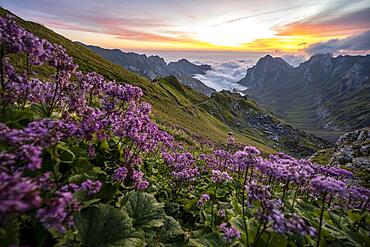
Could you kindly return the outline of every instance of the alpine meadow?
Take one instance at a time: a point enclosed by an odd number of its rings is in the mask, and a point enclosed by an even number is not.
[[[368,1],[269,1],[203,1],[199,2],[162,0],[118,1],[8,1],[0,4],[0,246],[147,247],[215,247],[219,246],[274,247],[312,246],[323,247],[370,246],[370,42],[370,5]]]

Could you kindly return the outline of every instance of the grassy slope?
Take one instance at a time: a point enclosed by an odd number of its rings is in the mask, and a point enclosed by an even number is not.
[[[153,106],[154,117],[162,122],[177,126],[181,126],[202,137],[207,138],[214,142],[219,143],[225,142],[229,129],[230,128],[206,112],[195,108],[193,104],[199,103],[207,99],[206,96],[196,92],[185,86],[181,86],[181,90],[171,85],[163,80],[157,83],[153,83],[142,77],[108,61],[102,58],[83,46],[75,43],[54,32],[42,25],[17,18],[17,22],[27,30],[42,38],[46,39],[53,43],[59,44],[66,48],[69,54],[73,56],[74,60],[79,66],[80,70],[87,72],[90,71],[95,71],[103,75],[108,79],[140,86],[144,92],[144,100],[151,103]],[[238,142],[245,144],[255,145],[267,152],[271,152],[276,151],[262,143],[264,141],[257,142],[244,135],[236,133],[236,138]],[[8,11],[0,8],[0,16],[5,16]]]
[[[236,129],[210,114],[206,109],[197,106],[201,103],[208,100],[207,97],[193,90],[189,87],[179,84],[175,78],[162,79],[155,82],[151,82],[144,78],[102,58],[83,46],[75,43],[69,40],[47,28],[42,25],[32,22],[24,21],[18,17],[17,22],[27,30],[42,38],[49,40],[50,42],[59,44],[66,48],[69,54],[73,56],[74,60],[83,72],[95,71],[101,74],[108,79],[140,86],[144,92],[144,100],[151,103],[153,107],[154,118],[163,125],[185,128],[195,135],[216,143],[224,143],[227,137],[228,131],[233,131],[236,142],[246,145],[254,145],[266,153],[270,153],[281,149],[271,145],[269,140],[251,130],[245,129]],[[8,12],[0,7],[0,16],[4,16]],[[225,112],[226,115],[230,113]]]

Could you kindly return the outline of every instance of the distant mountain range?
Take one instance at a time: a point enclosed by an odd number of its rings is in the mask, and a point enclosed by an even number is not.
[[[76,42],[83,45],[102,57],[131,71],[139,74],[151,80],[163,76],[174,75],[179,79],[182,84],[187,85],[199,92],[204,94],[210,96],[215,90],[205,85],[204,83],[197,79],[193,78],[193,75],[198,74],[205,74],[207,70],[211,69],[211,65],[197,65],[192,63],[185,59],[182,59],[176,62],[171,62],[167,64],[163,58],[156,55],[149,56],[132,52],[124,52],[118,49],[107,49],[96,46],[88,45],[78,42]]]
[[[297,127],[311,132],[328,139],[335,139],[343,132],[365,127],[370,125],[370,55],[364,56],[342,56],[334,57],[330,54],[313,55],[309,60],[294,68],[279,57],[274,58],[268,55],[260,59],[253,67],[248,69],[246,76],[238,82],[249,88],[244,92],[251,96],[261,105],[283,119]]]

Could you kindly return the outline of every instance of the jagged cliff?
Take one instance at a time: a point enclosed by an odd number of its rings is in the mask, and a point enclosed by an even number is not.
[[[307,61],[294,68],[280,58],[274,58],[268,55],[260,59],[257,64],[248,70],[246,75],[239,83],[248,87],[246,93],[254,98],[259,103],[280,117],[300,128],[330,139],[335,139],[345,132],[370,125],[370,56],[342,56],[334,57],[330,54],[321,54],[313,56]]]

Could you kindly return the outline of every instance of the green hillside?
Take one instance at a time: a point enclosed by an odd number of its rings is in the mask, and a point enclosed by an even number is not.
[[[328,149],[325,141],[288,124],[266,111],[248,96],[228,91],[214,92],[208,97],[181,83],[176,76],[157,77],[150,81],[110,63],[70,41],[37,24],[23,21],[10,17],[0,17],[0,247],[23,246],[118,247],[123,246],[144,247],[206,247],[210,246],[241,247],[275,246],[279,247],[312,246],[370,246],[369,206],[370,192],[366,167],[370,167],[370,129],[362,129],[342,136],[334,148]],[[316,160],[328,166],[313,163],[306,158],[319,148],[325,150],[316,155]],[[365,183],[358,187],[357,181]]]
[[[27,21],[17,18],[17,22],[27,30],[42,38],[46,39],[53,43],[59,44],[66,48],[68,53],[73,56],[74,60],[79,66],[80,70],[86,72],[94,71],[101,74],[107,79],[139,86],[143,89],[144,95],[144,100],[152,104],[153,108],[154,118],[165,127],[185,128],[191,135],[206,139],[218,144],[225,143],[228,132],[232,131],[237,142],[243,145],[253,145],[268,153],[279,151],[284,151],[301,156],[309,154],[321,148],[323,144],[322,140],[317,139],[302,132],[294,132],[297,140],[296,144],[305,148],[292,149],[285,147],[285,141],[271,141],[269,136],[258,132],[259,130],[252,127],[245,123],[238,126],[229,121],[225,121],[221,118],[213,115],[209,107],[203,107],[208,103],[212,102],[211,106],[216,103],[214,98],[209,102],[209,98],[179,83],[175,77],[168,77],[152,82],[142,77],[108,61],[102,58],[83,46],[68,39],[37,23]],[[226,116],[233,114],[227,106],[222,113]],[[10,12],[0,8],[0,15],[3,16]],[[38,74],[48,73],[47,68]],[[222,99],[217,104],[223,104]],[[260,111],[256,107],[254,111]],[[247,118],[241,121],[247,121]]]

